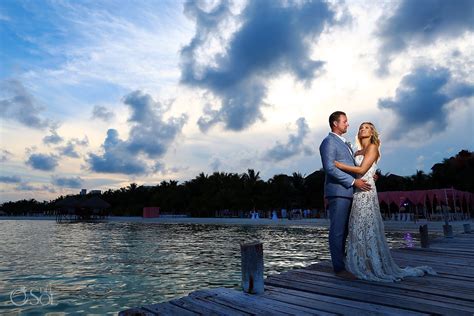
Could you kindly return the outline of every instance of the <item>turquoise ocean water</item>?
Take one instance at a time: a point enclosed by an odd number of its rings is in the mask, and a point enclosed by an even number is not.
[[[291,227],[275,226],[212,225],[139,223],[114,222],[58,224],[54,221],[44,220],[1,220],[0,228],[0,314],[42,315],[81,314],[113,314],[130,307],[156,303],[183,296],[192,291],[204,288],[219,287],[240,288],[240,242],[259,239],[264,243],[264,262],[266,275],[308,265],[329,258],[327,246],[327,228],[307,226]],[[417,242],[400,233],[387,233],[392,248]]]

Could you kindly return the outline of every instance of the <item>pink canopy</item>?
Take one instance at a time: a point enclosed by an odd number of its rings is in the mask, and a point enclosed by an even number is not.
[[[452,188],[448,189],[419,190],[407,191],[395,191],[379,192],[378,195],[379,203],[386,202],[389,206],[392,202],[399,207],[407,200],[416,205],[423,205],[427,198],[432,205],[435,197],[439,204],[455,203],[457,205],[467,204],[468,208],[472,208],[474,200],[474,194],[469,192],[460,191]]]

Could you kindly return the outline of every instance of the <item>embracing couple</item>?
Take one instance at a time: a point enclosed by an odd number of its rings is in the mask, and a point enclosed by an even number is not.
[[[369,122],[361,123],[356,139],[358,149],[354,154],[350,144],[341,136],[346,133],[349,126],[346,114],[340,111],[330,114],[329,121],[331,131],[320,145],[320,152],[326,176],[325,181],[325,197],[328,201],[328,209],[330,221],[329,244],[333,267],[335,274],[346,279],[360,279],[373,281],[390,282],[398,281],[407,276],[421,276],[427,274],[436,274],[431,268],[426,266],[401,268],[394,262],[386,239],[376,191],[374,177],[377,168],[376,164],[380,158],[380,141],[374,125]]]

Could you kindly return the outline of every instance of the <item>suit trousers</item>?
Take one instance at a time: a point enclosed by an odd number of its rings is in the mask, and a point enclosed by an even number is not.
[[[328,205],[330,222],[329,239],[329,245],[333,268],[336,273],[345,270],[344,258],[345,254],[345,245],[348,232],[348,223],[352,202],[352,198],[342,197],[328,197]]]

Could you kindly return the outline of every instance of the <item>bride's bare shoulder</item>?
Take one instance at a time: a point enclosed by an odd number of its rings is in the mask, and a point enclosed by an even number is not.
[[[369,144],[366,149],[367,152],[377,152],[378,150],[378,146],[375,144]]]
[[[375,156],[375,158],[377,161],[380,156],[379,151],[379,146],[375,144],[369,144],[366,149],[366,153],[367,153],[371,156]]]
[[[354,153],[354,156],[363,155],[364,155],[364,150],[362,149],[358,150]]]

